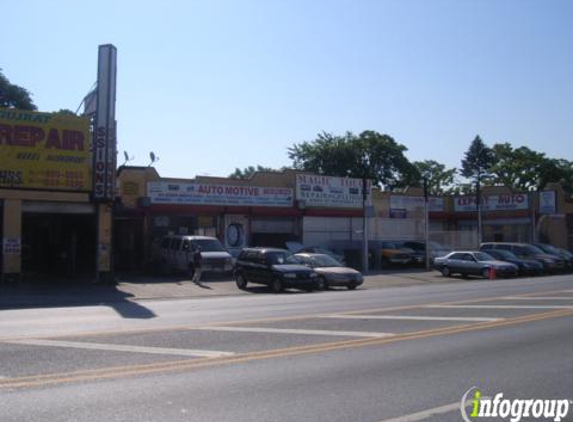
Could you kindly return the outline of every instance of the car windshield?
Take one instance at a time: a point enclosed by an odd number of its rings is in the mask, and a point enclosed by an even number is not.
[[[548,253],[553,254],[559,255],[560,254],[559,250],[551,245],[539,245],[535,247],[537,247]]]
[[[275,252],[269,252],[267,255],[267,262],[273,265],[290,264],[300,264],[300,260],[290,253],[286,251],[282,252],[283,251],[277,251]]]
[[[225,250],[221,244],[217,239],[198,239],[193,241],[196,247],[197,245],[201,247],[202,252],[216,252],[225,251]]]
[[[518,257],[510,251],[502,250],[496,250],[495,253],[495,255],[497,255],[505,259],[514,259]],[[489,251],[484,251],[487,253],[489,253]]]
[[[339,267],[343,265],[339,262],[339,261],[328,255],[324,254],[318,254],[313,256],[314,264],[315,267]]]
[[[479,261],[491,261],[495,260],[495,258],[488,254],[484,252],[478,252],[474,254],[474,257]]]
[[[523,250],[527,252],[529,254],[545,254],[545,252],[539,248],[535,246],[531,245],[525,245],[524,247],[523,245]]]

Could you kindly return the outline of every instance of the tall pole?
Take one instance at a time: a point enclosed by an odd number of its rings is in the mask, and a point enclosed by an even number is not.
[[[364,176],[362,181],[363,203],[363,272],[367,273],[369,268],[368,249],[368,235],[367,212],[367,194],[368,196],[367,187],[367,180]]]
[[[477,232],[478,242],[477,249],[479,249],[481,245],[482,241],[482,229],[481,198],[480,175],[478,172],[477,184],[476,195],[477,217],[478,223]]]
[[[424,203],[425,237],[425,267],[428,272],[430,268],[430,256],[431,250],[430,246],[429,223],[429,218],[428,181],[425,176],[423,180],[424,196]]]

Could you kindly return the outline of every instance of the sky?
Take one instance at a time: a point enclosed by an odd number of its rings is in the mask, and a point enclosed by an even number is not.
[[[3,0],[0,4],[0,67],[8,80],[29,90],[39,111],[76,110],[96,81],[98,45],[111,43],[117,47],[117,79],[118,165],[123,164],[125,150],[131,159],[130,165],[148,166],[152,150],[159,159],[154,165],[162,177],[193,178],[197,175],[228,176],[237,168],[260,165],[275,168],[292,165],[287,149],[297,143],[314,140],[322,131],[338,135],[372,130],[386,134],[407,148],[406,155],[410,161],[434,160],[457,169],[476,134],[489,146],[506,141],[516,147],[525,146],[554,158],[573,159],[573,0],[202,0],[123,1]]]

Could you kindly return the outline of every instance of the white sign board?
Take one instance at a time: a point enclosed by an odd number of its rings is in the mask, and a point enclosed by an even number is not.
[[[237,206],[292,207],[294,202],[293,190],[289,188],[219,185],[195,183],[149,182],[147,186],[147,195],[151,200],[152,204],[206,205]]]
[[[362,193],[363,183],[362,179],[338,177],[296,174],[296,197],[299,202],[304,202],[306,207],[345,208],[363,208],[363,197]],[[367,204],[371,204],[371,183],[368,179],[367,184],[367,191],[368,195]]]
[[[481,195],[481,207],[482,211],[500,211],[521,210],[525,210],[529,208],[528,193],[518,193],[516,194]],[[462,196],[454,198],[454,212],[473,212],[477,211],[476,200],[476,196]]]
[[[409,212],[413,212],[417,209],[424,209],[425,204],[424,197],[415,196],[411,196],[392,195],[390,198],[390,209],[400,209],[405,210]],[[444,212],[444,199],[439,197],[428,197],[428,208],[430,212]]]
[[[556,191],[543,191],[539,193],[539,212],[542,214],[557,214],[556,203]]]

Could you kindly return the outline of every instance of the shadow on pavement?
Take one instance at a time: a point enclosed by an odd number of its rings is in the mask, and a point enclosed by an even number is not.
[[[150,319],[156,316],[153,312],[140,304],[130,300],[134,295],[119,290],[117,285],[89,282],[82,280],[74,280],[58,281],[46,279],[42,280],[24,281],[17,283],[0,283],[0,310],[15,309],[64,307],[71,306],[99,306],[104,305],[112,308],[124,318]]]

